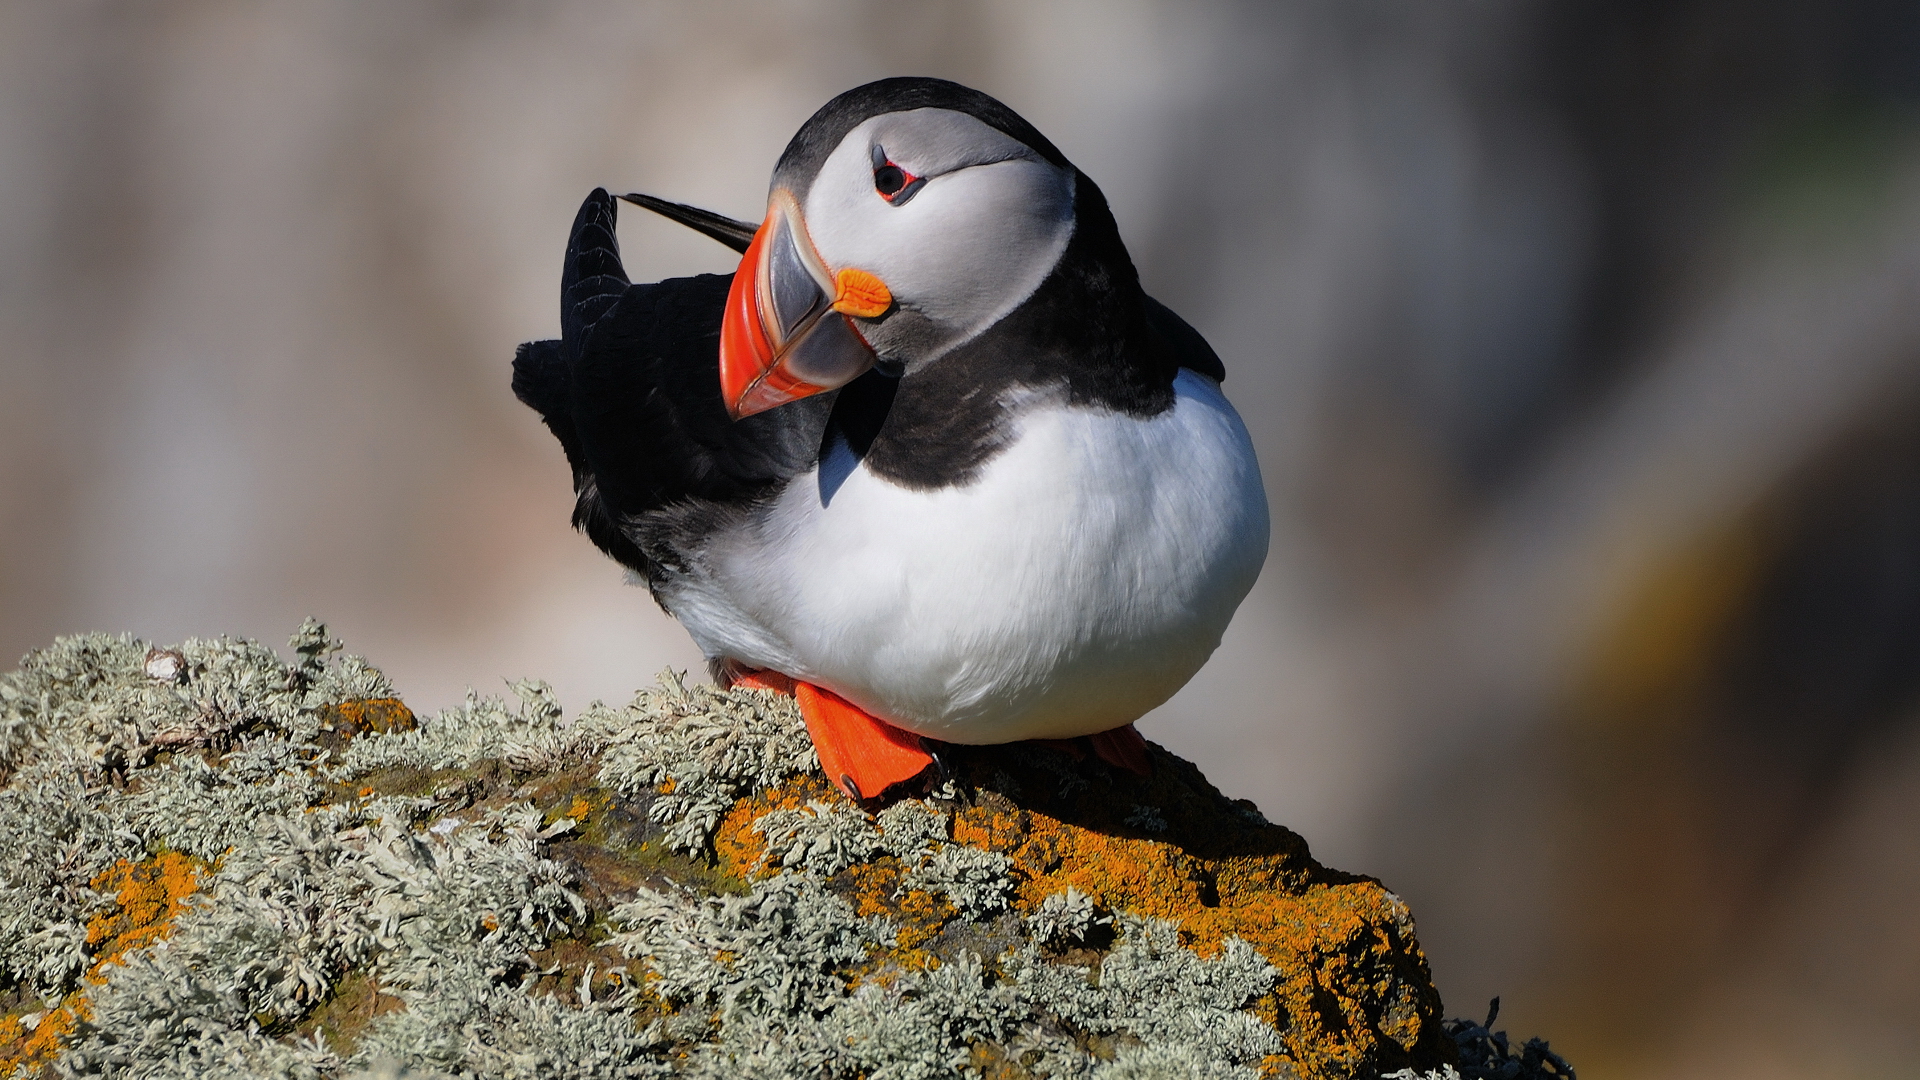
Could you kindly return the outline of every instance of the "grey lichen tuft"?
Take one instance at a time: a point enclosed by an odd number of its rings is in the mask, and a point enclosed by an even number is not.
[[[291,667],[259,643],[228,639],[190,640],[169,651],[169,664],[149,667],[150,646],[127,635],[91,634],[59,639],[49,648],[28,653],[19,670],[0,676],[0,776],[46,759],[68,762],[93,777],[148,765],[158,754],[205,747],[224,748],[247,734],[266,733],[300,742],[311,741],[321,731],[320,708],[349,700],[390,697],[393,691],[385,677],[355,656],[321,658],[318,652]],[[311,631],[304,626],[295,643],[310,643]]]
[[[466,768],[488,760],[516,762],[533,771],[559,766],[572,756],[597,750],[591,731],[561,729],[562,714],[549,685],[536,680],[522,680],[509,685],[517,700],[516,708],[496,697],[482,697],[470,689],[464,702],[422,721],[412,729],[352,741],[328,775],[343,782],[385,770],[404,769],[426,772]]]
[[[893,934],[884,920],[858,917],[849,903],[827,890],[815,874],[782,873],[759,883],[747,896],[698,897],[683,890],[642,890],[640,897],[612,911],[614,924],[628,928],[610,941],[627,956],[642,959],[655,978],[654,988],[669,1004],[709,1010],[724,1024],[742,1017],[776,1018],[799,1017],[827,1006],[846,989],[838,971],[866,960],[871,949],[890,943]]]
[[[772,810],[756,820],[751,828],[764,839],[767,861],[788,867],[806,867],[817,873],[831,875],[867,859],[886,843],[871,819],[854,807],[831,804],[821,800],[811,800],[805,808]]]
[[[1002,853],[956,844],[944,844],[922,863],[910,870],[902,879],[903,887],[943,894],[961,915],[974,919],[986,918],[1004,911],[1015,887],[1009,873],[1012,861]]]
[[[876,815],[875,824],[881,832],[880,846],[885,850],[901,860],[916,861],[930,851],[934,842],[945,842],[950,837],[950,819],[948,814],[925,800],[902,800],[882,810]]]
[[[1084,944],[1096,927],[1111,924],[1111,919],[1100,914],[1093,900],[1072,886],[1065,890],[1048,896],[1027,919],[1028,930],[1034,940],[1041,945],[1068,944]]]
[[[630,705],[618,710],[596,703],[583,714],[577,727],[606,734],[608,746],[601,759],[600,781],[626,795],[652,794],[652,820],[666,826],[666,842],[674,851],[695,852],[706,850],[721,819],[738,798],[775,784],[785,777],[817,769],[817,759],[792,699],[763,690],[722,690],[701,686],[689,687],[671,670],[661,673],[658,687],[640,691]]]
[[[1163,815],[1154,807],[1135,804],[1125,820],[1125,824],[1149,833],[1163,833],[1167,831],[1168,824]]]

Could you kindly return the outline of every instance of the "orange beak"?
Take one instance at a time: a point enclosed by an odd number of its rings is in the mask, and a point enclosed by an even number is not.
[[[729,290],[721,329],[719,367],[722,397],[735,420],[847,384],[874,365],[876,355],[850,319],[878,317],[892,307],[892,296],[883,282],[868,272],[850,268],[831,274],[813,247],[791,194],[778,189],[770,201],[768,215],[747,249]]]

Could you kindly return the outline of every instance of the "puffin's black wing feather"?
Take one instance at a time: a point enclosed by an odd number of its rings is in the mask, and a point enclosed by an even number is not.
[[[1224,382],[1225,372],[1223,363],[1202,335],[1171,310],[1150,296],[1144,295],[1148,326],[1173,348],[1181,366],[1210,377],[1217,382]]]
[[[561,443],[578,486],[585,465],[585,460],[573,421],[570,372],[561,352],[562,343],[556,339],[523,343],[517,348],[512,368],[512,389],[518,399],[536,411]]]
[[[725,410],[718,379],[718,336],[731,276],[709,275],[642,284],[628,283],[614,237],[616,206],[604,191],[595,190],[577,216],[563,275],[562,339],[523,345],[515,363],[515,393],[544,417],[573,464],[577,502],[573,522],[609,555],[653,579],[660,572],[659,529],[689,529],[712,516],[686,512],[690,506],[717,509],[751,503],[815,463],[834,394],[823,394],[735,422]],[[698,535],[664,537],[670,547],[692,546]]]

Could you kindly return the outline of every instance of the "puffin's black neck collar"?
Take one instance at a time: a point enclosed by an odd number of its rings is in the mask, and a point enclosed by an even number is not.
[[[875,475],[909,488],[932,489],[968,484],[1015,436],[1021,411],[1045,401],[1148,417],[1172,407],[1179,359],[1168,343],[1149,328],[1144,295],[1102,193],[1090,179],[1076,172],[1076,230],[1057,266],[1027,301],[982,334],[896,382],[871,372],[840,392],[826,435],[828,445],[842,439]]]

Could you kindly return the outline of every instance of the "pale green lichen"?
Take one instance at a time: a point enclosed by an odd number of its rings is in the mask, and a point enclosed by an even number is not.
[[[881,832],[880,846],[889,853],[903,860],[916,859],[931,848],[932,842],[945,842],[950,836],[950,816],[929,802],[921,800],[902,800],[880,811],[875,817],[875,825]]]
[[[677,1035],[690,1041],[688,1075],[802,1077],[942,1077],[961,1073],[979,1044],[1015,1041],[1018,1055],[1036,1057],[1035,1076],[1132,1075],[1086,1052],[1071,1031],[1127,1037],[1193,1064],[1198,1076],[1251,1078],[1263,1057],[1279,1052],[1278,1036],[1262,1021],[1241,1010],[1272,982],[1272,967],[1237,940],[1210,961],[1178,946],[1173,924],[1149,920],[1129,921],[1123,939],[1097,970],[1051,963],[1029,944],[989,962],[964,952],[930,971],[896,972],[892,980],[851,986],[840,971],[893,942],[885,920],[860,917],[810,873],[783,873],[767,880],[749,897],[702,898],[658,892],[615,910],[615,920],[632,928],[613,940],[646,963],[662,996],[692,1015],[712,1017],[712,1028],[683,1028]]]
[[[929,971],[893,970],[885,980],[856,982],[846,972],[895,944],[895,929],[882,917],[862,917],[827,885],[830,877],[883,849],[907,865],[900,888],[938,891],[967,919],[981,921],[1004,909],[1014,887],[1007,856],[951,842],[948,812],[925,800],[903,800],[872,819],[854,808],[812,801],[802,808],[769,810],[753,826],[768,841],[767,861],[785,867],[742,897],[698,897],[684,890],[649,890],[612,913],[622,931],[611,942],[647,967],[656,990],[685,1017],[709,1017],[712,1028],[681,1028],[676,1036],[688,1043],[688,1075],[939,1077],[965,1072],[978,1045],[1011,1043],[1010,1056],[1032,1060],[1031,1076],[1126,1076],[1171,1060],[1207,1077],[1254,1077],[1260,1061],[1281,1050],[1276,1032],[1244,1008],[1273,984],[1273,967],[1236,938],[1207,960],[1178,945],[1177,926],[1159,920],[1127,919],[1120,941],[1095,970],[1047,960],[1040,933],[988,960],[964,949]],[[1155,1051],[1103,1060],[1081,1045],[1087,1035],[1116,1036]],[[1092,927],[1091,903],[1083,920],[1062,912],[1062,921]]]
[[[157,845],[217,854],[237,830],[260,816],[301,807],[312,797],[312,777],[260,761],[260,754],[281,755],[319,735],[318,710],[349,699],[390,695],[390,683],[356,657],[329,656],[337,647],[312,620],[295,637],[308,651],[291,667],[261,645],[227,639],[191,640],[172,650],[157,650],[128,636],[93,634],[61,639],[24,657],[21,667],[0,677],[0,830],[0,925],[0,979],[53,998],[69,989],[86,964],[79,946],[86,921],[104,902],[87,884],[109,867]],[[274,748],[240,752],[238,774],[212,768],[195,755],[253,738]],[[141,787],[129,796],[122,786],[132,770],[140,770]],[[174,759],[159,768],[148,767],[163,756]]]
[[[673,1006],[694,1006],[717,1015],[722,1025],[743,1016],[793,1016],[829,1006],[846,988],[839,970],[865,961],[871,949],[890,943],[893,931],[883,919],[858,917],[848,902],[826,890],[817,875],[787,871],[758,883],[747,896],[698,897],[683,890],[642,890],[638,898],[613,910],[614,923],[628,928],[611,941],[628,956],[642,959],[656,978],[655,990]]]
[[[273,651],[256,643],[229,639],[190,640],[171,650],[157,650],[127,635],[91,634],[59,639],[51,647],[27,654],[20,669],[0,676],[0,772],[10,772],[49,755],[71,759],[95,773],[119,773],[148,764],[158,754],[200,747],[225,747],[248,733],[271,732],[299,741],[312,740],[322,728],[317,710],[351,699],[389,697],[393,690],[384,676],[355,656],[329,656],[338,648],[311,619],[293,639],[304,651],[296,665],[283,664]]]
[[[0,793],[0,848],[8,854],[0,863],[0,984],[28,988],[38,997],[57,1001],[87,967],[85,923],[106,902],[88,884],[118,861],[140,856],[145,843],[130,827],[118,805],[95,799],[77,764],[43,760],[20,771]]]
[[[238,844],[255,823],[298,812],[315,802],[321,784],[290,754],[282,766],[262,774],[254,770],[262,760],[279,756],[270,752],[253,756],[247,768],[235,770],[222,761],[218,766],[198,756],[183,756],[142,772],[140,790],[126,800],[125,813],[134,830],[159,845],[210,860]],[[274,750],[291,747],[283,739]]]
[[[1136,804],[1124,820],[1126,825],[1151,833],[1164,833],[1168,828],[1168,824],[1164,817],[1156,808]]]
[[[419,996],[406,1010],[385,1016],[362,1036],[357,1061],[404,1063],[409,1080],[434,1076],[538,1078],[573,1077],[624,1080],[672,1075],[660,1024],[637,1030],[631,1011],[617,1002],[563,1000],[556,995],[531,993],[469,957],[454,954],[439,967],[436,993]]]

